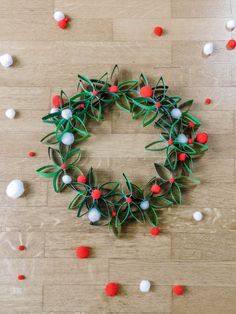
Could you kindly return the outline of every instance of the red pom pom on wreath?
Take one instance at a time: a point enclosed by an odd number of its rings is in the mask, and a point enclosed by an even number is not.
[[[52,106],[55,108],[60,108],[60,96],[58,95],[54,95],[52,98]],[[64,100],[62,98],[62,104],[64,104]]]
[[[82,103],[78,106],[81,108],[85,108],[85,104],[83,103]]]
[[[35,152],[31,151],[29,151],[28,154],[29,157],[33,157],[37,154]]]
[[[21,281],[25,279],[25,276],[21,274],[19,275],[17,276],[19,277],[17,277],[19,281]]]
[[[127,197],[126,200],[127,203],[131,203],[132,202],[132,198],[131,197]]]
[[[152,184],[151,191],[153,194],[159,194],[161,190],[161,188],[158,184],[154,184],[153,186]]]
[[[143,86],[140,90],[140,95],[143,97],[151,97],[153,95],[153,91],[151,87],[149,86]]]
[[[174,144],[173,143],[173,142],[170,138],[168,141],[169,146],[170,145]]]
[[[150,231],[151,235],[154,236],[158,236],[160,233],[160,228],[158,227],[153,227]]]
[[[96,189],[92,191],[91,194],[92,198],[96,200],[98,200],[101,196],[101,191],[98,189]]]
[[[78,176],[77,178],[77,182],[80,183],[86,184],[85,183],[87,182],[87,178],[86,177],[82,175],[83,176]]]
[[[97,96],[98,92],[99,91],[94,90],[93,92],[92,90],[92,94],[95,96]]]
[[[61,167],[62,170],[66,170],[67,169],[67,165],[66,164],[62,164]]]
[[[161,103],[160,102],[156,102],[155,106],[156,104],[156,108],[160,108],[161,107]]]
[[[113,216],[111,217],[116,217],[116,212],[114,211],[112,211],[111,215]]]
[[[190,121],[188,125],[189,125],[190,128],[194,128],[195,127],[195,123],[191,121]]]
[[[160,37],[161,35],[162,37],[163,32],[163,28],[160,26],[158,26],[154,28],[154,34]]]
[[[198,135],[197,133],[196,140],[197,142],[202,144],[206,144],[208,140],[208,134],[206,133],[199,133]]]
[[[184,286],[178,285],[177,285],[173,287],[172,290],[174,294],[179,296],[184,294]]]
[[[191,138],[188,139],[188,144],[193,144],[194,140]]]
[[[79,246],[81,247],[77,247],[76,250],[76,256],[81,259],[86,258],[88,258],[90,254],[90,248],[86,246]]]
[[[25,250],[25,246],[23,245],[19,245],[18,248],[19,251],[21,251]]]
[[[228,49],[234,49],[236,46],[236,41],[233,39],[232,39],[228,41],[227,46]]]
[[[172,185],[175,181],[175,180],[173,177],[169,179],[169,181]]]
[[[118,91],[118,86],[113,85],[115,86],[110,86],[109,89],[109,91],[113,93],[117,93]]]
[[[113,297],[117,295],[119,291],[119,284],[114,282],[111,282],[107,284],[105,288],[105,294],[108,296]]]
[[[210,98],[206,98],[205,100],[205,104],[211,104],[212,100]]]
[[[64,18],[63,20],[58,21],[58,27],[62,29],[63,29],[67,28],[68,24],[67,25],[68,21],[68,18]]]
[[[187,157],[188,156],[184,153],[180,153],[179,155],[178,153],[178,160],[181,161],[185,161]]]

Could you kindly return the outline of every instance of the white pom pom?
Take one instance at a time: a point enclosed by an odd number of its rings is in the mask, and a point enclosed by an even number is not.
[[[55,113],[59,111],[59,108],[51,108],[50,113],[52,113],[50,114]]]
[[[193,213],[193,217],[195,221],[201,221],[203,218],[203,214],[199,211],[197,211]]]
[[[203,51],[204,55],[208,56],[212,54],[214,50],[214,48],[213,43],[209,42],[210,43],[206,43],[203,48]]]
[[[0,62],[3,67],[10,67],[13,63],[13,59],[11,55],[9,54],[4,54],[0,56]]]
[[[65,17],[64,13],[60,11],[56,11],[53,16],[56,21],[58,22],[64,19]]]
[[[16,199],[20,197],[24,192],[24,186],[22,181],[18,179],[14,179],[16,180],[12,180],[8,185],[6,191],[7,196],[13,199]]]
[[[176,108],[171,110],[171,114],[172,118],[177,119],[179,119],[182,115],[182,113],[180,109]]]
[[[101,217],[101,213],[99,212],[97,208],[93,207],[95,208],[91,208],[88,213],[88,217],[89,221],[93,223],[99,221]]]
[[[236,25],[236,24],[235,20],[229,20],[228,22],[227,20],[226,27],[227,29],[231,31],[235,29]]]
[[[69,109],[63,109],[61,114],[62,118],[67,119],[65,120],[69,120],[72,116],[72,111]]]
[[[64,184],[69,184],[73,181],[72,180],[71,176],[67,175],[63,175],[62,180]]]
[[[139,288],[141,292],[146,293],[150,291],[151,285],[150,281],[146,280],[142,280],[140,283]]]
[[[149,201],[145,200],[143,200],[140,204],[140,208],[143,210],[147,210],[149,207]]]
[[[186,144],[188,141],[188,137],[187,139],[186,135],[183,134],[179,134],[176,139],[177,141],[178,142],[182,144]]]
[[[61,142],[65,145],[69,145],[73,144],[74,140],[74,135],[72,133],[68,132],[67,132],[65,133],[64,133],[61,139]]]
[[[5,116],[9,119],[14,119],[16,114],[16,111],[12,108],[8,109],[5,111]]]

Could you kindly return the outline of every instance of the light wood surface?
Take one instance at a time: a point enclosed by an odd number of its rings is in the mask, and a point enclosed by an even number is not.
[[[133,313],[164,314],[236,314],[236,246],[235,242],[236,220],[236,194],[235,169],[236,147],[235,123],[236,93],[236,51],[227,51],[225,46],[228,39],[236,35],[225,30],[225,22],[236,14],[236,0],[230,0],[19,0],[0,0],[0,54],[8,52],[15,57],[15,66],[8,69],[0,68],[1,147],[0,162],[0,313],[5,314],[79,314]],[[35,175],[34,170],[47,162],[47,150],[39,141],[51,128],[41,122],[41,117],[48,112],[52,95],[63,89],[71,95],[75,92],[78,73],[90,76],[95,76],[111,70],[116,62],[120,66],[122,78],[136,78],[142,70],[154,82],[163,74],[172,94],[195,99],[193,111],[203,122],[202,130],[210,133],[210,149],[206,156],[195,163],[194,174],[203,181],[201,186],[185,194],[183,206],[164,210],[160,218],[162,232],[159,237],[150,237],[149,227],[132,224],[124,230],[125,235],[118,240],[104,228],[91,227],[85,219],[77,220],[74,212],[65,208],[73,194],[69,192],[58,195],[53,192],[50,182]],[[142,184],[154,173],[153,162],[162,159],[163,155],[144,151],[144,146],[159,136],[151,126],[143,130],[139,121],[132,121],[128,115],[114,108],[106,116],[106,120],[100,125],[90,123],[89,128],[94,135],[83,146],[82,168],[86,170],[91,165],[96,169],[101,180],[120,178],[123,171],[138,183]],[[25,182],[26,190],[24,197],[14,201],[5,196],[6,183],[15,178],[20,178]],[[69,29],[60,31],[52,17],[54,10],[61,10],[72,18]],[[121,294],[115,298],[107,298],[102,291],[107,281],[118,281],[122,286]],[[74,250],[78,245],[89,245],[92,249],[91,259],[83,260],[75,259]],[[201,51],[205,41],[214,41],[217,50],[210,58],[203,58]],[[141,279],[149,279],[153,285],[150,294],[140,294],[138,286]],[[186,294],[181,297],[172,296],[171,287],[175,284],[186,285]],[[11,121],[5,118],[4,113],[11,106],[18,111],[16,119]],[[165,35],[159,38],[153,36],[153,27],[161,24],[165,29]],[[192,220],[192,213],[197,210],[204,212],[204,220],[198,223]],[[26,153],[31,150],[36,151],[36,158],[28,158]],[[28,247],[26,251],[18,252],[17,247],[21,243]],[[24,274],[27,279],[22,282],[17,281],[17,274]],[[203,104],[206,97],[214,99],[211,105]]]

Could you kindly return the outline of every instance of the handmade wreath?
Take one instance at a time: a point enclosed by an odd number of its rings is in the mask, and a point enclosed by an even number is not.
[[[92,79],[79,75],[78,93],[70,99],[63,90],[59,96],[53,96],[53,107],[50,113],[42,118],[43,122],[56,125],[56,130],[46,135],[41,141],[49,145],[57,144],[57,148],[48,146],[48,154],[53,164],[43,166],[36,170],[37,174],[43,177],[51,178],[55,192],[61,192],[66,188],[72,188],[75,192],[75,196],[68,206],[69,209],[76,209],[78,218],[86,214],[91,224],[97,225],[104,221],[118,234],[122,225],[126,222],[136,220],[143,223],[147,220],[154,228],[158,226],[158,210],[181,203],[182,190],[200,183],[192,175],[193,158],[201,155],[208,149],[207,142],[209,136],[205,133],[196,133],[202,122],[188,113],[193,103],[193,99],[181,104],[181,97],[167,95],[168,87],[161,76],[155,87],[150,87],[146,76],[142,73],[139,80],[131,80],[118,82],[118,67],[115,66],[110,77],[107,72],[100,79]],[[131,182],[127,175],[123,174],[123,182],[115,181],[98,184],[95,173],[91,167],[85,176],[77,164],[81,156],[81,149],[77,144],[87,139],[90,135],[87,130],[86,123],[90,118],[99,122],[103,120],[104,109],[114,104],[122,110],[131,113],[133,119],[142,118],[143,128],[155,121],[154,126],[161,129],[160,139],[146,145],[145,150],[150,151],[166,151],[166,159],[162,164],[158,163],[154,164],[158,176],[155,176],[142,188]]]

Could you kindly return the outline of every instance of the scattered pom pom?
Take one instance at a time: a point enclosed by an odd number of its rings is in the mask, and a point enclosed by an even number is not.
[[[236,45],[236,41],[234,39],[230,39],[232,40],[229,40],[226,47],[231,50],[234,49],[235,49]]]
[[[55,11],[57,12],[54,12],[53,16],[56,21],[58,22],[64,19],[65,19],[65,17],[64,13],[60,11]]]
[[[88,214],[88,218],[90,222],[94,223],[100,220],[101,218],[101,214],[99,210],[98,212],[98,209],[94,207],[90,209],[89,208]]]
[[[32,151],[29,151],[28,153],[28,157],[32,157],[36,156],[36,153]]]
[[[16,114],[16,111],[12,108],[10,108],[5,111],[5,115],[9,120],[10,118],[10,120],[15,118]]]
[[[156,102],[155,106],[156,104],[156,108],[160,108],[161,107],[161,103],[160,102]]]
[[[12,66],[13,64],[13,59],[11,55],[9,54],[4,54],[0,56],[0,62],[2,66],[6,68]]]
[[[19,245],[18,248],[19,251],[21,251],[25,250],[25,246],[23,245]]]
[[[179,296],[184,294],[184,287],[180,285],[177,285],[173,287],[172,290],[174,294]]]
[[[64,29],[66,29],[68,25],[67,19],[65,18],[62,20],[61,20],[57,23],[59,28]]]
[[[193,144],[194,140],[191,138],[188,139],[188,144]]]
[[[118,86],[117,86],[113,85],[115,86],[110,86],[109,88],[109,92],[116,93],[118,92]]]
[[[81,108],[85,108],[85,104],[83,103],[82,103],[78,106]]]
[[[63,175],[62,178],[63,183],[65,184],[69,184],[73,181],[72,180],[71,176],[67,175]]]
[[[203,214],[199,211],[195,211],[193,214],[193,219],[196,221],[201,221],[203,218]]]
[[[100,198],[102,194],[100,190],[99,189],[96,189],[92,190],[91,194],[92,198],[96,200],[100,199]]]
[[[62,118],[63,118],[67,120],[71,119],[72,115],[73,115],[71,110],[69,109],[63,109],[61,113]]]
[[[188,139],[185,134],[179,134],[176,139],[178,143],[185,144],[188,142]]]
[[[16,199],[23,195],[24,191],[24,186],[22,181],[18,179],[14,179],[16,180],[12,180],[8,185],[6,191],[7,196],[13,199]]]
[[[82,259],[84,258],[88,258],[90,254],[90,248],[86,246],[79,246],[81,247],[77,247],[76,250],[76,255],[77,257]]]
[[[151,228],[150,232],[152,236],[158,236],[160,233],[160,228],[158,227],[155,227]]]
[[[195,123],[191,121],[190,121],[188,125],[190,128],[194,128],[195,127]]]
[[[206,133],[199,133],[198,135],[197,133],[196,140],[197,142],[202,144],[206,144],[208,141],[208,134]]]
[[[77,178],[77,182],[79,183],[83,183],[84,185],[87,181],[87,180],[86,176],[80,175],[82,176],[78,176]]]
[[[93,90],[95,91],[92,91],[93,96],[97,96],[98,92],[99,91]]]
[[[61,167],[62,170],[66,170],[67,169],[67,165],[66,164],[62,164]]]
[[[176,108],[175,108],[171,110],[171,114],[172,118],[177,119],[179,119],[182,115],[182,113],[180,109]]]
[[[154,184],[153,186],[152,184],[151,191],[153,194],[159,194],[161,190],[161,188],[158,184]]]
[[[179,153],[178,156],[178,160],[181,161],[185,161],[187,157],[188,156],[184,153]]]
[[[206,98],[205,100],[205,104],[209,104],[207,105],[211,104],[212,100],[210,98]]]
[[[213,43],[209,42],[205,44],[203,48],[203,54],[207,56],[211,55],[212,54],[214,50],[214,46]]]
[[[169,145],[172,145],[173,143],[174,142],[170,139],[167,141]]]
[[[132,198],[131,197],[127,197],[126,200],[127,203],[132,203]]]
[[[111,282],[107,284],[105,288],[105,294],[108,296],[112,297],[116,296],[119,292],[119,284],[118,284],[114,282]]]
[[[175,181],[175,179],[174,178],[170,178],[169,181],[169,183],[173,184]]]
[[[74,143],[74,136],[73,134],[69,132],[65,132],[62,136],[61,138],[61,142],[65,145],[70,145]]]
[[[231,20],[233,19],[229,20],[226,22],[226,28],[230,31],[234,30],[236,26],[236,24],[235,20]]]
[[[160,37],[161,35],[162,37],[163,32],[163,28],[160,26],[158,26],[154,28],[154,34]]]
[[[112,211],[111,215],[113,216],[111,217],[116,217],[116,212],[114,211]]]
[[[140,95],[143,97],[152,97],[153,93],[153,91],[151,87],[149,86],[143,86],[140,90]]]
[[[25,276],[21,274],[19,275],[18,276],[18,280],[21,281],[25,279]]]
[[[139,288],[141,292],[146,293],[150,291],[151,285],[150,281],[146,280],[142,280],[140,283]]]
[[[140,208],[143,210],[147,210],[150,206],[149,201],[145,200],[144,200],[140,203]]]
[[[52,98],[52,106],[55,108],[60,108],[61,102],[61,97],[58,95],[54,95]],[[62,100],[62,104],[64,104],[63,98]]]

